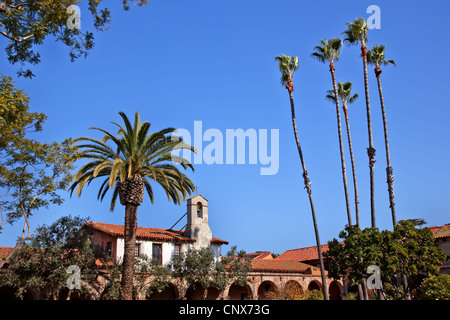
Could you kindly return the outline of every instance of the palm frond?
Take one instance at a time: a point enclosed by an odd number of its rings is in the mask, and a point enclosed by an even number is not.
[[[396,66],[396,62],[394,60],[390,59],[391,60],[385,60],[383,61],[383,65],[386,65],[391,64],[395,66]]]
[[[331,102],[333,102],[334,104],[335,100],[335,95],[334,90],[327,90],[327,95],[326,93],[325,98]]]
[[[324,55],[318,52],[315,52],[311,54],[312,57],[316,59],[320,62],[323,63],[325,63],[326,59]]]
[[[355,93],[354,95],[349,98],[348,97],[347,103],[350,104],[354,103],[357,99],[359,97],[358,93]]]

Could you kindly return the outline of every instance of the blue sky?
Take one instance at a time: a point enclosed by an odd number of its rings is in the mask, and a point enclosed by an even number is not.
[[[297,123],[306,164],[310,175],[320,235],[323,244],[337,236],[347,222],[338,145],[335,106],[324,99],[325,91],[332,88],[328,67],[309,57],[322,38],[339,37],[346,23],[358,17],[368,18],[367,7],[373,4],[381,8],[381,29],[369,31],[369,49],[375,44],[386,44],[386,56],[397,61],[397,67],[383,67],[382,82],[387,112],[392,165],[394,169],[397,219],[423,218],[431,225],[449,224],[450,154],[448,143],[450,136],[448,96],[450,67],[443,55],[449,51],[448,14],[450,5],[449,1],[297,1],[260,1],[154,0],[147,6],[123,12],[120,1],[106,2],[112,13],[112,24],[108,32],[96,33],[95,47],[87,58],[71,63],[66,48],[50,39],[39,48],[43,61],[32,70],[38,76],[33,79],[17,79],[16,86],[31,96],[31,111],[46,113],[48,119],[40,136],[40,141],[62,141],[65,137],[101,136],[88,128],[94,126],[115,130],[109,121],[120,121],[117,111],[124,111],[131,117],[138,110],[143,120],[151,122],[154,131],[168,126],[193,131],[194,121],[202,121],[203,129],[216,128],[225,133],[225,129],[279,129],[279,170],[276,175],[260,176],[260,164],[195,165],[195,174],[190,174],[202,195],[209,200],[209,220],[213,235],[250,252],[264,249],[278,254],[290,249],[316,245],[307,195],[303,187],[300,164],[293,136],[288,93],[279,83],[280,76],[274,57],[282,54],[299,56],[300,68],[294,76]],[[360,98],[349,110],[359,187],[361,227],[370,227],[369,171],[366,150],[368,143],[362,67],[359,47],[345,47],[335,68],[338,82],[352,81]],[[98,185],[92,184],[79,199],[64,193],[65,204],[41,211],[30,219],[33,229],[42,224],[49,224],[65,214],[88,216],[95,221],[123,224],[124,208],[118,204],[114,212],[109,212],[109,200],[100,203],[96,198]],[[375,182],[377,226],[381,229],[392,229],[386,181],[383,128],[375,76],[369,65],[370,94],[376,159]],[[155,187],[155,205],[146,199],[138,211],[138,225],[168,228],[186,212],[185,203],[178,207],[169,202],[160,188]],[[7,226],[0,236],[0,246],[13,246],[20,229],[21,221],[14,226]],[[3,54],[1,64],[1,73],[14,76],[19,66],[10,66]],[[85,3],[81,7],[82,29],[92,29],[88,10]],[[344,138],[350,196],[353,200],[350,159]],[[1,37],[0,45],[3,49],[7,42]]]

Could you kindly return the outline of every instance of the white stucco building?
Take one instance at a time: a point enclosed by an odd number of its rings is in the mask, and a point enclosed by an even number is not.
[[[221,254],[221,245],[228,244],[228,242],[217,238],[212,237],[212,233],[208,223],[208,200],[199,194],[187,200],[187,222],[185,230],[162,229],[158,228],[138,227],[136,231],[136,239],[135,255],[146,255],[154,259],[159,260],[161,264],[167,265],[175,255],[186,252],[192,248],[201,248],[209,246],[218,259]],[[102,247],[109,252],[113,260],[118,261],[122,260],[124,253],[124,226],[97,222],[88,222],[87,224],[92,230],[92,234],[91,239],[93,243]]]

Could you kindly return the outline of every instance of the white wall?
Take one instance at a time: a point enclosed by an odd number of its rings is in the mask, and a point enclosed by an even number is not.
[[[162,260],[164,266],[170,263],[174,255],[175,244],[171,242],[154,242],[157,243],[162,243]],[[146,240],[137,240],[136,242],[141,244],[140,247],[140,253],[146,255],[150,258],[152,258],[152,248],[153,242]],[[117,254],[117,261],[122,261],[124,253],[124,238],[117,238],[117,246],[116,250]],[[221,246],[217,244],[211,244],[210,248],[216,257],[216,261],[218,261],[221,254]],[[186,252],[193,248],[193,243],[183,243],[181,249],[182,253]]]
[[[220,262],[219,261],[221,254],[221,245],[215,244],[211,244],[210,248],[214,254],[216,258],[216,262]]]

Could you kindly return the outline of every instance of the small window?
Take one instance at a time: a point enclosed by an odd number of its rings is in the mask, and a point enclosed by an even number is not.
[[[106,247],[106,255],[111,256],[112,252],[112,242],[107,242]]]
[[[181,253],[181,244],[175,244],[174,247],[174,255],[175,257],[180,255]]]
[[[136,243],[135,246],[135,257],[141,256],[140,255],[141,244],[140,243]]]
[[[152,258],[157,261],[158,261],[159,264],[162,264],[162,244],[153,244],[152,247]]]

